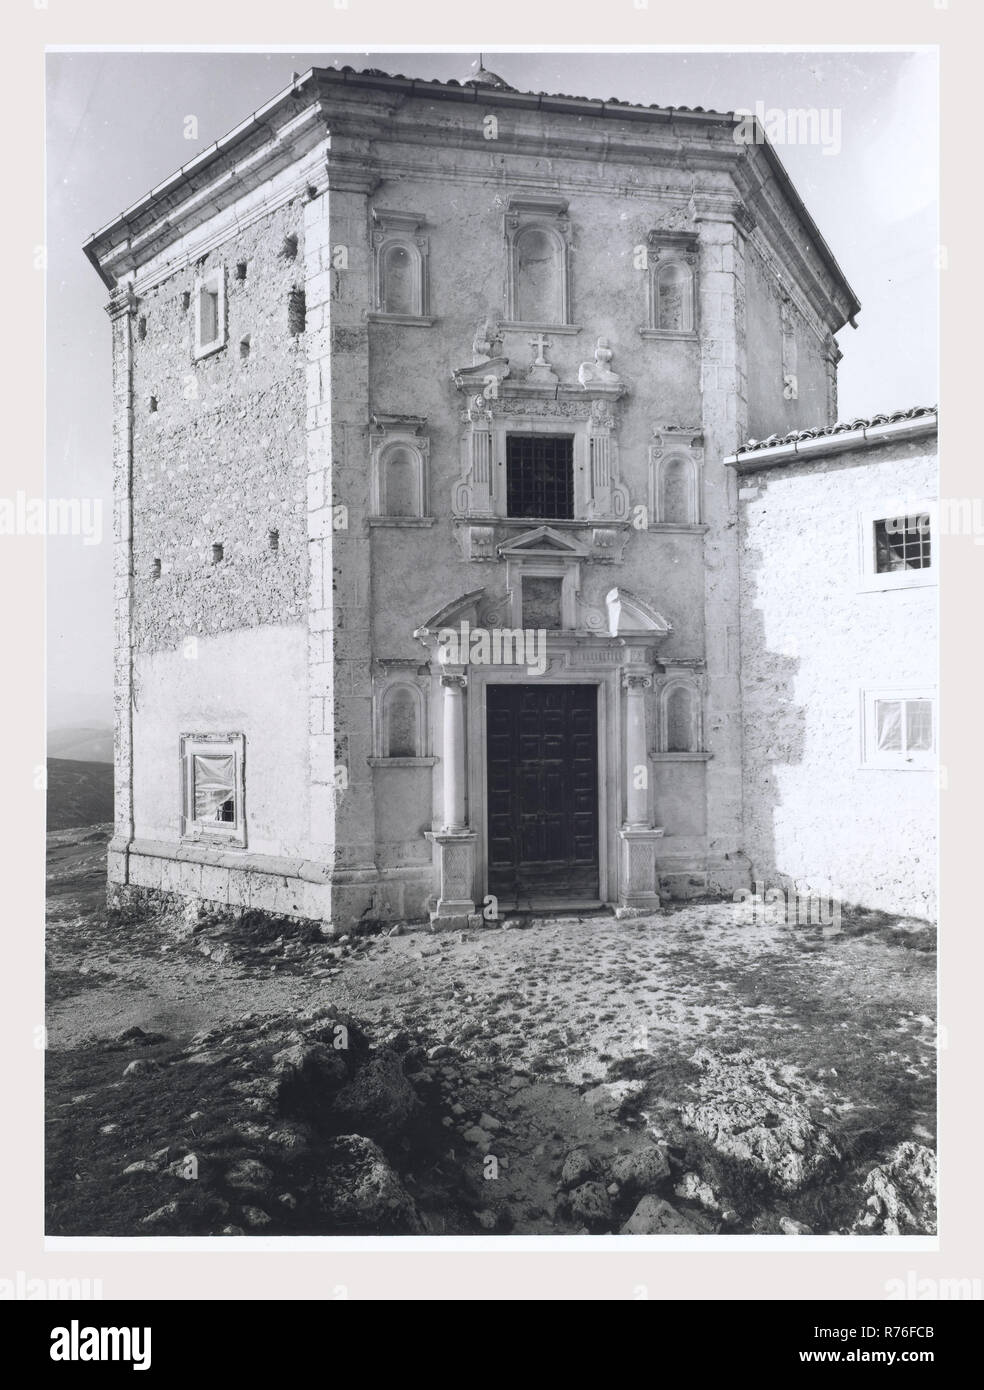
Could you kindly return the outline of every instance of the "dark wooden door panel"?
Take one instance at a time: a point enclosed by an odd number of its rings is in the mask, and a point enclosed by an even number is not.
[[[487,686],[488,890],[506,904],[520,906],[532,899],[598,897],[598,824],[597,695],[595,686]]]

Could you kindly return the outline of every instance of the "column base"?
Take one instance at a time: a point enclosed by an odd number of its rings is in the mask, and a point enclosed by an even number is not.
[[[660,904],[656,858],[657,844],[664,834],[663,828],[623,826],[618,831],[621,842],[621,866],[619,904],[616,910],[617,919],[659,910]]]
[[[472,893],[474,878],[476,832],[468,830],[426,832],[426,837],[432,844],[438,892],[435,907],[429,914],[432,930],[439,930],[482,926],[481,914],[477,913]]]

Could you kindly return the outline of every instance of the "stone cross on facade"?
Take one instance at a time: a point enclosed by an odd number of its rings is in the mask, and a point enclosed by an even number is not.
[[[541,366],[548,365],[544,355],[545,349],[552,346],[552,341],[546,338],[542,331],[538,335],[529,341],[529,345],[534,349],[536,353],[532,365],[537,366]]]

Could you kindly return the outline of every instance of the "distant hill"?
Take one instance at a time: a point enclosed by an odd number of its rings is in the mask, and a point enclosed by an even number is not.
[[[113,762],[113,730],[106,726],[92,726],[90,727],[64,728],[49,730],[47,737],[47,749],[49,757],[74,761],[108,763]]]
[[[81,826],[111,822],[114,815],[113,769],[108,763],[96,761],[81,761],[64,758],[47,758],[47,830],[61,830]]]

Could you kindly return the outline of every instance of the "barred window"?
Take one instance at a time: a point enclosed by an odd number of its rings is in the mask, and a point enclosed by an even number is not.
[[[876,572],[880,574],[927,568],[931,565],[931,544],[930,523],[928,515],[920,514],[879,519],[874,522]]]
[[[573,436],[545,435],[539,436],[509,435],[506,442],[507,486],[507,515],[511,517],[549,519],[568,519],[574,516]]]

